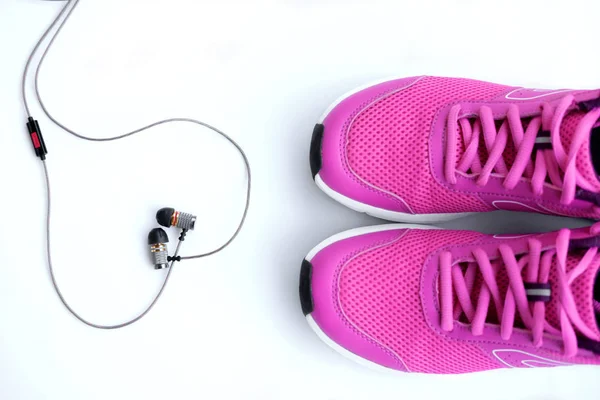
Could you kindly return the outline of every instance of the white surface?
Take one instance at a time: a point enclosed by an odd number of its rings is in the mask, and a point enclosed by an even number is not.
[[[313,319],[312,315],[308,314],[306,317],[307,322],[310,327],[322,341],[335,351],[350,360],[378,372],[384,373],[404,375],[404,372],[388,368],[361,357],[349,351],[327,336]]]
[[[378,84],[384,83],[391,80],[400,79],[405,76],[395,76],[393,77],[387,77],[379,79],[363,84],[352,89],[340,96],[328,106],[321,116],[318,120],[318,123],[323,123],[325,119],[328,115],[336,106],[349,97],[363,90]],[[419,82],[419,79],[415,80]]]
[[[48,59],[39,84],[50,109],[67,125],[102,138],[166,116],[190,116],[210,122],[238,139],[247,151],[254,171],[254,199],[246,228],[230,250],[209,259],[179,264],[162,300],[147,318],[132,327],[112,332],[98,331],[80,324],[62,308],[50,286],[43,248],[43,174],[27,138],[19,92],[19,77],[28,52],[62,4],[29,0],[0,0],[0,174],[2,219],[0,233],[0,398],[5,399],[411,399],[598,399],[600,369],[588,367],[501,371],[462,376],[383,375],[351,362],[327,348],[308,327],[300,310],[297,291],[300,261],[318,241],[343,230],[378,222],[345,208],[325,196],[310,179],[308,149],[313,125],[333,99],[357,86],[386,76],[431,74],[469,77],[539,88],[600,87],[600,55],[588,39],[595,37],[600,5],[593,1],[453,1],[320,1],[236,2],[111,0],[82,2]],[[229,144],[204,129],[167,126],[128,140],[101,144],[80,142],[54,126],[34,107],[47,141],[54,193],[54,247],[57,275],[66,296],[83,315],[99,322],[112,323],[132,316],[146,305],[159,284],[161,272],[152,271],[145,242],[157,208],[170,205],[198,214],[197,229],[184,244],[183,254],[212,248],[227,237],[241,213],[244,184],[243,164]],[[479,229],[488,232],[526,232],[581,223],[576,221],[523,214],[500,213],[457,220],[443,226]]]

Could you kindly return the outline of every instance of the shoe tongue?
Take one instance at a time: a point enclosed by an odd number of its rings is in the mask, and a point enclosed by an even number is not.
[[[600,306],[600,253],[593,260],[586,270],[573,281],[569,288],[572,294],[579,316],[586,326],[595,333],[597,337],[588,339],[596,339],[600,334],[600,326],[598,322],[598,315],[597,311]],[[549,281],[552,287],[552,297],[546,306],[546,319],[550,325],[560,330],[560,290],[558,284],[556,258],[551,268],[549,276]],[[569,272],[579,263],[584,253],[580,251],[570,253],[567,259],[566,271]]]

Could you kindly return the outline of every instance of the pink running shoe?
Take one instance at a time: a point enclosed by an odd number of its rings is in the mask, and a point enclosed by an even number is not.
[[[312,173],[319,187],[336,200],[355,210],[389,220],[409,222],[429,222],[447,220],[470,213],[503,210],[534,212],[600,219],[600,123],[600,90],[541,90],[512,87],[472,80],[423,76],[387,81],[351,93],[334,103],[315,127],[311,144],[310,158]]]
[[[475,232],[443,230],[426,226],[395,224],[356,229],[329,238],[312,250],[303,262],[300,280],[300,296],[303,311],[310,325],[323,340],[336,350],[362,363],[407,372],[454,374],[510,367],[528,368],[588,364],[600,365],[600,252],[600,223],[591,228],[527,235],[487,235]]]

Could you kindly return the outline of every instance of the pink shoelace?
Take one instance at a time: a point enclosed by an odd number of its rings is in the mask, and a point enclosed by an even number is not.
[[[506,341],[512,336],[517,311],[526,329],[531,331],[534,345],[538,347],[542,346],[544,333],[562,337],[565,355],[570,357],[577,354],[578,346],[575,328],[588,337],[600,340],[595,333],[581,320],[570,286],[574,280],[586,270],[598,252],[598,248],[594,247],[588,249],[575,268],[567,272],[566,267],[571,231],[566,228],[558,233],[555,248],[543,249],[540,241],[532,237],[528,242],[529,253],[523,254],[517,261],[517,256],[510,246],[503,244],[499,246],[500,257],[492,261],[481,248],[473,250],[471,260],[452,260],[452,254],[447,251],[440,254],[440,288],[441,328],[446,331],[452,331],[456,321],[463,313],[470,323],[472,334],[476,336],[483,334],[491,300],[493,301],[499,321],[501,336]],[[540,301],[530,302],[527,297],[522,271],[525,267],[525,278],[527,282],[547,283],[554,258],[556,259],[559,311],[560,330],[552,326],[545,319],[545,303]],[[500,268],[505,268],[509,280],[509,284],[503,300],[496,279],[496,275]],[[477,272],[481,275],[481,286],[476,305],[472,302],[471,297]],[[600,223],[590,228],[593,234],[600,232]],[[464,275],[459,263],[467,265]],[[456,305],[453,305],[455,295],[458,301]]]
[[[487,185],[490,176],[503,177],[503,187],[512,190],[520,180],[530,181],[533,191],[536,195],[541,195],[545,185],[562,191],[561,203],[569,204],[574,200],[577,186],[589,191],[595,191],[593,187],[576,168],[576,157],[581,146],[600,116],[600,108],[593,109],[584,116],[575,130],[570,148],[566,151],[562,144],[560,134],[560,126],[567,113],[576,107],[573,95],[564,96],[556,107],[548,103],[543,104],[541,115],[533,117],[525,130],[519,111],[518,105],[514,104],[509,105],[507,114],[499,129],[497,130],[491,107],[481,106],[478,119],[473,120],[473,116],[460,116],[461,106],[457,104],[451,108],[447,122],[447,135],[445,169],[445,177],[452,185],[457,183],[457,174],[467,177],[478,176],[476,183],[481,186]],[[552,149],[538,149],[534,162],[532,156],[537,136],[541,129],[550,132]],[[507,144],[509,130],[517,153],[512,166],[507,167],[503,154]],[[466,150],[457,164],[456,153],[458,123],[461,128]],[[488,155],[487,160],[483,166],[478,154],[479,142],[482,133]]]

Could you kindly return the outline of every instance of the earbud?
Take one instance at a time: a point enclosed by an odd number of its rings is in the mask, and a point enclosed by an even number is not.
[[[176,211],[172,208],[162,208],[157,212],[156,217],[158,223],[162,226],[169,227],[174,226],[182,229],[180,241],[183,241],[188,230],[193,230],[196,222],[196,216],[187,213]],[[168,267],[169,258],[167,244],[169,240],[165,231],[161,228],[156,228],[151,230],[148,236],[148,242],[153,258],[155,269],[163,269]],[[174,257],[172,260],[179,261],[181,257]]]
[[[196,218],[194,215],[187,213],[176,211],[172,208],[162,208],[157,212],[156,217],[158,223],[162,226],[166,227],[175,226],[187,230],[193,230],[195,226]]]
[[[156,228],[151,230],[148,236],[148,244],[150,245],[150,249],[155,267],[155,269],[163,269],[168,267],[168,251],[167,244],[169,241],[168,237],[165,231],[161,228]]]

